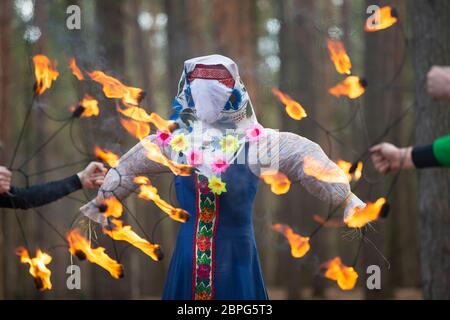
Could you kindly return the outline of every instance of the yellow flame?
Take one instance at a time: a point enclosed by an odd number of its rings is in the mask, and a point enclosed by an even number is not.
[[[353,173],[349,173],[352,166],[352,163],[342,160],[338,160],[337,163],[338,167],[344,171],[344,172],[347,176],[349,182],[353,181],[351,180],[357,181],[361,178],[362,174],[363,166],[363,164],[360,160],[357,165],[355,170]]]
[[[366,208],[359,208],[357,207],[349,209],[351,210],[344,222],[346,223],[348,227],[355,228],[360,228],[371,222],[377,220],[385,203],[386,203],[386,199],[382,197],[378,199],[375,203],[367,203]]]
[[[131,135],[139,140],[143,139],[150,134],[150,127],[147,123],[133,120],[129,119],[120,119],[121,124]]]
[[[147,177],[139,176],[134,179],[134,182],[140,185],[140,192],[138,196],[143,199],[152,201],[173,220],[181,222],[186,222],[189,218],[189,214],[187,211],[180,208],[176,208],[160,198],[158,191],[156,187],[152,186],[150,181]]]
[[[52,62],[44,55],[34,55],[33,60],[35,71],[36,84],[35,93],[40,95],[48,89],[50,89],[53,81],[57,79],[60,73],[56,69],[56,61]]]
[[[76,62],[75,58],[71,58],[69,61],[69,66],[72,71],[73,74],[79,81],[84,80],[84,77],[81,71],[78,67],[76,63]]]
[[[347,74],[347,75],[351,74],[351,70],[352,66],[351,61],[349,57],[346,52],[344,45],[341,41],[332,40],[328,39],[327,44],[330,58],[334,64],[337,72],[341,74]]]
[[[341,82],[336,85],[328,90],[328,92],[336,97],[345,96],[349,97],[351,99],[355,99],[361,96],[365,91],[365,87],[359,77],[355,76],[349,76]]]
[[[99,112],[98,101],[86,93],[84,97],[79,103],[84,109],[80,116],[83,117],[87,117],[98,116]]]
[[[355,271],[353,267],[348,267],[343,264],[340,257],[337,257],[325,263],[324,266],[327,269],[325,273],[325,277],[331,280],[336,281],[339,287],[343,290],[352,290],[355,286],[358,276],[357,272]]]
[[[129,243],[143,252],[154,260],[157,261],[161,260],[163,256],[159,245],[153,244],[137,235],[132,229],[131,226],[123,226],[123,222],[116,219],[112,219],[111,222],[112,226],[111,230],[104,228],[103,232],[115,240],[121,241],[125,241]]]
[[[28,250],[20,246],[16,251],[16,253],[20,258],[21,263],[29,264],[29,273],[33,276],[35,280],[36,288],[41,291],[47,290],[51,290],[52,286],[51,279],[51,272],[46,266],[52,261],[52,257],[46,253],[43,252],[39,249],[36,250],[36,257],[30,258]]]
[[[101,247],[95,248],[96,249],[91,248],[90,242],[84,237],[80,234],[78,230],[74,229],[69,232],[67,238],[69,245],[69,250],[71,254],[76,256],[82,260],[86,259],[92,263],[96,264],[108,271],[112,277],[117,279],[123,277],[123,266],[113,259],[108,256],[105,252],[105,248]]]
[[[271,186],[271,190],[274,194],[279,195],[287,193],[289,191],[291,183],[288,177],[284,174],[282,172],[269,170],[262,173],[261,174],[261,179],[267,184]]]
[[[309,237],[304,237],[294,232],[289,226],[282,224],[274,224],[273,227],[274,230],[284,235],[288,241],[290,245],[291,249],[291,255],[295,258],[300,258],[304,256],[310,249]]]
[[[104,162],[108,164],[109,166],[113,168],[117,166],[119,163],[119,156],[110,151],[105,149],[103,149],[99,148],[101,147],[95,146],[95,156],[100,159]]]
[[[272,92],[280,101],[285,107],[286,112],[287,112],[290,117],[296,120],[300,120],[308,116],[305,110],[300,103],[299,103],[293,99],[288,95],[276,88],[272,88]]]

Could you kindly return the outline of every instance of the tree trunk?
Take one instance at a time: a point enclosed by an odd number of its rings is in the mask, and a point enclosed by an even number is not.
[[[450,103],[439,103],[427,96],[425,84],[426,74],[432,65],[450,65],[450,2],[443,0],[428,1],[416,0],[407,3],[411,5],[412,24],[414,31],[414,42],[413,49],[415,71],[416,93],[416,113],[417,117],[416,136],[416,143],[421,144],[430,143],[439,136],[449,133],[450,121]],[[450,173],[448,169],[431,169],[419,171],[419,202],[421,237],[421,266],[423,289],[424,299],[450,299],[450,203],[449,199],[450,189]]]

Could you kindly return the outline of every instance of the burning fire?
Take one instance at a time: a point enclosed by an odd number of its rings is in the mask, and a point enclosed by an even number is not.
[[[307,115],[305,109],[298,102],[294,100],[288,95],[276,88],[272,88],[272,93],[276,96],[277,96],[280,101],[285,107],[286,112],[287,112],[290,117],[296,120],[300,120],[306,117],[307,117]]]
[[[309,241],[309,237],[304,237],[300,235],[295,233],[289,226],[282,224],[274,224],[273,227],[274,230],[284,235],[288,241],[290,245],[291,249],[291,253],[294,258],[301,258],[309,251],[310,247]]]
[[[192,170],[192,166],[184,164],[180,164],[173,161],[165,157],[162,153],[158,145],[148,140],[142,140],[141,142],[146,150],[147,152],[147,158],[168,167],[175,175],[185,176],[189,176]]]
[[[36,257],[30,258],[28,250],[22,247],[19,247],[16,252],[16,253],[20,258],[21,263],[25,263],[29,264],[29,273],[34,277],[35,281],[36,288],[41,291],[47,290],[51,290],[52,284],[50,279],[51,275],[51,271],[45,266],[52,261],[52,257],[38,249],[36,251]]]
[[[95,149],[95,156],[100,159],[104,162],[108,164],[109,166],[113,168],[117,166],[119,163],[119,156],[110,151],[105,149],[101,149],[100,147],[96,146]]]
[[[357,181],[361,178],[362,174],[363,167],[363,163],[361,161],[357,163],[356,168],[355,166],[354,171],[352,170],[353,164],[349,162],[347,162],[343,160],[338,160],[337,164],[339,168],[340,168],[344,171],[347,176],[349,182],[353,181],[351,180]]]
[[[279,195],[287,193],[289,191],[291,183],[287,176],[281,172],[277,171],[266,171],[261,174],[261,177],[265,183],[271,186],[271,190],[274,194]]]
[[[138,196],[143,199],[152,201],[163,211],[171,218],[176,221],[181,222],[186,222],[189,218],[189,213],[181,208],[176,208],[172,206],[168,203],[160,198],[158,191],[156,187],[152,186],[150,181],[147,177],[139,176],[134,179],[134,182],[140,185],[140,192]]]
[[[330,58],[334,64],[336,69],[338,73],[350,75],[352,66],[351,61],[349,57],[346,52],[344,45],[341,41],[332,40],[328,39],[327,44]]]
[[[57,79],[60,73],[56,69],[56,61],[52,62],[44,55],[36,55],[33,57],[33,61],[35,69],[35,79],[36,77],[35,93],[40,95],[48,89],[50,89],[53,81]]]
[[[109,197],[111,198],[104,199],[98,209],[102,212],[105,217],[112,217],[117,218],[121,217],[121,216],[123,212],[123,206],[121,202],[114,197]]]
[[[345,96],[349,97],[351,99],[355,99],[361,96],[365,91],[366,86],[367,88],[367,82],[363,79],[358,78],[360,77],[354,76],[348,76],[346,79],[339,83],[334,87],[330,88],[328,92],[336,97]]]
[[[122,99],[123,102],[134,105],[138,105],[145,95],[142,89],[133,87],[128,87],[123,84],[117,79],[110,76],[99,70],[95,70],[95,71],[88,73],[92,80],[102,85],[105,96],[109,98]]]
[[[133,120],[129,119],[120,119],[121,124],[131,135],[139,140],[143,139],[150,134],[150,127],[147,123]]]
[[[353,267],[348,267],[343,264],[340,257],[337,257],[329,261],[322,266],[327,269],[325,273],[325,277],[331,280],[337,281],[338,286],[343,290],[352,290],[355,286],[358,276],[357,272],[355,271]]]
[[[360,228],[373,221],[377,220],[381,213],[384,206],[386,202],[386,198],[380,198],[374,203],[367,203],[366,207],[362,208],[352,208],[349,214],[344,222],[346,223],[348,227],[355,228]]]
[[[100,247],[95,249],[91,248],[89,241],[80,234],[78,230],[74,229],[68,233],[67,239],[69,243],[69,250],[71,254],[77,256],[81,260],[87,260],[98,265],[108,271],[112,277],[117,279],[123,277],[123,266],[116,261],[111,258],[104,252],[106,248]]]
[[[124,109],[118,107],[117,110],[122,114],[136,121],[148,123],[152,123],[156,128],[162,131],[170,132],[172,125],[173,121],[168,121],[164,119],[156,113],[153,112],[149,115],[143,108],[132,106],[128,106]]]
[[[117,219],[112,219],[110,228],[104,228],[103,232],[115,240],[121,241],[125,241],[129,243],[135,247],[139,249],[154,260],[159,262],[163,257],[163,255],[159,245],[153,244],[137,235],[131,228],[131,226],[123,226],[123,222]]]
[[[78,67],[76,63],[76,62],[75,58],[71,58],[69,61],[69,66],[72,71],[73,75],[80,81],[85,79],[84,78],[83,74],[79,68]]]
[[[84,97],[80,102],[78,108],[70,108],[73,113],[75,117],[87,117],[98,116],[99,112],[98,101],[86,93]]]
[[[378,10],[374,15],[369,17],[366,22],[364,30],[367,32],[374,32],[386,29],[390,27],[395,24],[398,20],[398,15],[396,9],[389,6],[385,6]]]
[[[348,183],[347,177],[342,171],[342,170],[334,166],[330,167],[326,167],[323,163],[310,156],[306,156],[304,159],[303,168],[305,174],[309,176],[313,177],[319,180],[330,183]]]

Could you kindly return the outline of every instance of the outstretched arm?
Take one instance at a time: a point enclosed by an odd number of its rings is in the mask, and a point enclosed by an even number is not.
[[[120,158],[118,166],[109,170],[105,178],[105,180],[98,193],[97,198],[80,208],[80,210],[84,215],[97,222],[103,224],[107,223],[105,219],[98,209],[99,204],[102,200],[113,196],[120,200],[126,199],[138,186],[133,181],[136,176],[145,176],[150,177],[155,174],[166,172],[170,172],[166,167],[147,158],[146,154],[146,150],[143,145],[143,142],[148,141],[154,142],[156,138],[155,134],[145,138],[144,141],[137,144],[124,155]]]
[[[347,215],[350,209],[356,207],[364,207],[365,205],[362,201],[351,192],[347,177],[343,171],[333,162],[328,158],[319,145],[305,138],[295,134],[286,132],[276,132],[272,130],[267,130],[267,138],[262,139],[258,151],[258,157],[263,164],[260,168],[264,168],[264,162],[269,166],[278,166],[278,170],[287,175],[291,182],[295,182],[299,181],[305,188],[309,192],[323,201],[330,203],[336,207],[341,205],[345,207],[345,215]]]

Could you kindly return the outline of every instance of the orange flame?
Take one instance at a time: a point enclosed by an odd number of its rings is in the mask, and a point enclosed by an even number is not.
[[[303,166],[304,173],[309,176],[314,177],[315,179],[330,183],[348,183],[347,177],[342,171],[342,170],[334,166],[329,167],[325,165],[321,162],[310,156],[305,156]]]
[[[385,6],[380,9],[373,15],[368,18],[366,22],[364,30],[367,32],[374,32],[386,29],[390,27],[395,24],[398,20],[398,16],[397,11],[393,8],[389,6]]]
[[[271,190],[274,194],[279,195],[287,193],[289,191],[291,183],[287,176],[281,172],[277,171],[266,171],[262,173],[261,174],[261,179],[267,184],[271,186]]]
[[[272,92],[280,101],[285,107],[286,112],[287,112],[290,117],[296,120],[300,120],[306,117],[307,117],[306,111],[305,110],[297,101],[293,100],[290,96],[276,88],[272,88]]]
[[[337,228],[342,226],[342,222],[334,220],[326,219],[316,214],[313,215],[313,220],[320,224],[321,225],[327,228]]]
[[[176,221],[181,222],[186,222],[189,218],[189,213],[181,208],[176,208],[172,206],[168,203],[160,198],[158,191],[156,187],[152,186],[150,181],[147,177],[139,176],[134,179],[134,182],[140,185],[140,189],[139,198],[152,201],[163,211],[171,218]]]
[[[50,89],[53,81],[57,79],[60,73],[56,69],[56,61],[52,62],[44,55],[36,55],[33,57],[33,61],[35,69],[35,76],[36,80],[35,93],[40,95],[48,89]]]
[[[340,257],[337,257],[329,261],[322,266],[327,269],[325,273],[325,277],[331,280],[337,281],[338,286],[343,290],[352,290],[355,286],[358,276],[357,272],[355,271],[353,267],[348,267],[343,264]]]
[[[367,85],[365,80],[363,80],[356,76],[349,76],[334,87],[330,88],[328,92],[336,97],[345,96],[349,97],[351,99],[355,99],[361,96],[365,92],[365,88]]]
[[[349,214],[344,222],[346,223],[348,227],[355,228],[360,228],[373,221],[377,220],[380,215],[382,209],[386,202],[386,198],[380,198],[374,203],[367,203],[366,208],[357,208],[359,207],[352,208]]]
[[[152,123],[158,130],[169,132],[172,126],[173,121],[168,121],[164,119],[156,113],[153,112],[149,115],[143,108],[132,106],[127,106],[126,110],[118,107],[117,109],[120,113],[136,121],[148,123]]]
[[[100,247],[94,249],[90,247],[90,243],[87,239],[80,234],[78,230],[74,229],[69,232],[67,239],[69,243],[69,250],[71,254],[77,256],[81,260],[87,259],[89,261],[98,265],[108,271],[112,277],[117,279],[123,277],[123,266],[116,261],[111,258],[104,252],[106,248]]]
[[[83,112],[79,115],[82,117],[87,117],[98,116],[99,112],[98,101],[86,93],[84,97],[80,102],[79,105],[83,107]]]
[[[295,258],[300,258],[304,256],[308,252],[310,248],[309,237],[304,237],[300,235],[295,233],[289,226],[282,224],[274,224],[273,227],[274,230],[284,235],[288,241],[290,245],[291,249],[291,255]]]
[[[143,139],[150,134],[150,127],[147,123],[133,120],[129,119],[120,119],[121,124],[131,135],[139,140]]]
[[[158,145],[148,140],[142,140],[141,142],[146,150],[147,152],[147,158],[168,167],[175,175],[185,176],[189,176],[192,170],[192,166],[184,164],[180,164],[166,158],[162,153]]]
[[[79,68],[78,67],[76,63],[76,62],[75,58],[71,58],[69,61],[69,66],[72,71],[73,75],[80,81],[85,79],[84,78],[83,74]]]
[[[103,232],[115,240],[121,241],[125,241],[129,243],[143,252],[154,260],[159,262],[163,257],[163,255],[159,245],[153,244],[137,235],[131,228],[131,226],[123,226],[123,222],[116,219],[111,219],[111,230],[104,228]]]
[[[104,199],[100,208],[100,211],[102,211],[104,216],[107,217],[112,217],[117,218],[121,217],[121,216],[123,212],[123,206],[121,202],[114,197],[109,197],[111,198]]]
[[[363,166],[363,164],[360,160],[357,165],[355,170],[353,173],[349,173],[352,167],[352,163],[342,160],[338,160],[337,164],[339,168],[341,168],[347,176],[349,182],[353,181],[351,180],[357,181],[361,178],[362,174]]]
[[[327,44],[328,49],[330,58],[334,64],[337,72],[341,74],[347,74],[347,75],[351,74],[351,70],[352,66],[351,61],[349,57],[346,52],[344,45],[341,41],[332,40],[328,39]]]
[[[33,276],[35,280],[36,288],[41,291],[48,290],[52,289],[52,284],[50,279],[51,275],[51,271],[45,266],[52,261],[52,257],[46,253],[43,252],[39,249],[36,250],[36,257],[30,258],[28,250],[20,246],[16,251],[16,253],[20,258],[21,263],[25,263],[29,264],[29,273]]]
[[[142,99],[144,95],[143,90],[139,88],[131,87],[126,86],[117,79],[110,76],[99,70],[95,70],[94,72],[88,73],[92,80],[99,83],[103,86],[103,92],[105,96],[109,98],[122,99],[123,102],[134,105],[138,105]]]
[[[117,166],[119,163],[119,156],[110,151],[105,149],[103,149],[99,148],[101,147],[95,146],[95,156],[100,159],[104,162],[108,164],[109,166],[113,168]]]

